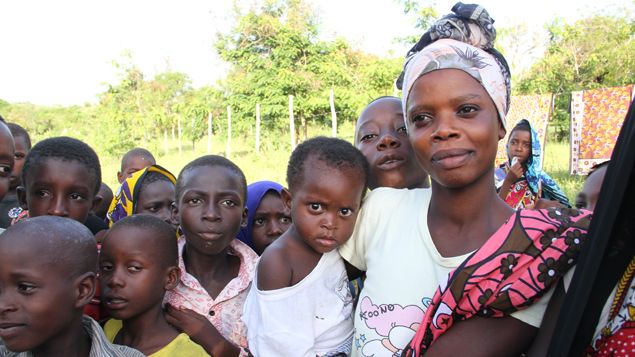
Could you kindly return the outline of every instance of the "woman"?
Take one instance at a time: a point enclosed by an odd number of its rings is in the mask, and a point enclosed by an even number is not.
[[[541,323],[550,288],[576,260],[578,248],[584,239],[589,217],[587,213],[564,209],[514,211],[499,198],[494,187],[494,164],[498,141],[505,136],[505,116],[509,102],[509,73],[503,57],[493,49],[494,32],[493,21],[481,6],[458,4],[453,9],[454,13],[435,23],[410,52],[402,79],[403,96],[402,101],[409,138],[419,163],[432,179],[431,190],[401,190],[378,188],[369,194],[360,213],[354,234],[339,253],[355,267],[366,271],[367,277],[355,317],[354,355],[393,355],[406,354],[491,356],[518,355],[527,348]]]

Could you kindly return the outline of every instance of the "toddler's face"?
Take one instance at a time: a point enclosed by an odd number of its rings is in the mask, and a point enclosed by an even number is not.
[[[137,201],[135,213],[151,215],[156,217],[172,225],[177,224],[174,221],[172,211],[175,200],[175,185],[168,181],[160,180],[146,185],[144,184]]]
[[[299,234],[312,249],[319,253],[325,253],[333,250],[345,243],[352,234],[361,203],[363,193],[365,189],[361,169],[343,168],[333,168],[312,157],[305,165],[302,181],[293,190],[290,204],[293,223]]]

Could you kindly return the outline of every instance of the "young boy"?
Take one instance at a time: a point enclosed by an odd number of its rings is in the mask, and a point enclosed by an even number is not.
[[[166,294],[166,318],[168,322],[187,334],[196,342],[202,345],[209,354],[215,356],[247,356],[247,341],[244,323],[241,319],[244,304],[254,273],[258,257],[247,245],[235,238],[240,228],[246,220],[245,198],[247,190],[245,176],[238,166],[224,157],[209,155],[198,158],[186,165],[179,175],[176,186],[177,210],[183,235],[179,239],[179,266],[181,273],[180,281],[177,287]]]
[[[141,148],[134,148],[126,153],[122,158],[121,167],[121,171],[117,172],[118,181],[121,185],[132,173],[141,170],[149,166],[157,164],[154,157],[147,149]]]
[[[15,148],[15,162],[10,179],[10,185],[8,193],[0,203],[0,228],[7,228],[10,224],[12,218],[16,218],[22,209],[21,208],[17,196],[16,190],[19,185],[21,185],[21,174],[25,158],[31,148],[31,142],[30,137],[24,128],[14,123],[8,123],[7,125],[10,130],[14,140]]]
[[[290,189],[282,191],[283,200],[291,211],[292,223],[288,230],[265,250],[258,265],[256,276],[244,307],[243,318],[247,326],[250,351],[257,356],[330,356],[350,353],[353,333],[352,309],[353,305],[344,264],[337,250],[352,234],[366,188],[369,170],[367,161],[361,153],[349,143],[339,139],[319,137],[302,142],[292,153],[287,170],[287,182]]]
[[[106,235],[99,258],[100,280],[102,292],[102,300],[108,313],[113,318],[104,325],[105,333],[109,341],[135,348],[148,356],[173,356],[194,357],[207,355],[203,348],[194,342],[184,333],[180,333],[172,326],[168,324],[163,315],[162,303],[166,291],[175,288],[179,281],[178,254],[175,232],[171,225],[158,218],[147,215],[136,215],[124,218],[113,225]]]
[[[407,188],[425,188],[429,187],[428,175],[420,166],[416,159],[406,131],[403,112],[400,99],[395,97],[385,96],[374,100],[363,110],[356,124],[355,145],[365,155],[370,167],[369,188],[374,189],[378,187]]]
[[[71,218],[81,223],[85,223],[88,213],[100,200],[96,196],[101,184],[101,170],[98,156],[88,145],[76,139],[68,137],[54,137],[38,142],[27,155],[22,172],[22,186],[17,189],[18,196],[23,208],[28,210],[29,217],[35,217],[43,215],[52,215]]]
[[[2,118],[0,116],[0,200],[2,200],[9,190],[10,184],[10,177],[14,166],[15,160],[14,154],[15,150],[13,138],[9,129]]]
[[[67,218],[44,216],[30,219],[10,227],[0,235],[0,326],[0,356],[14,357],[39,356],[114,356],[131,357],[144,356],[139,352],[128,347],[113,345],[107,341],[99,325],[92,318],[82,316],[82,310],[90,301],[95,291],[97,258],[96,242],[88,229],[79,223]]]

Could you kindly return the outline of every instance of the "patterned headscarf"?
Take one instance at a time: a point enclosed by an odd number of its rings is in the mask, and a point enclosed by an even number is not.
[[[238,234],[237,238],[248,245],[253,249],[253,238],[252,233],[255,214],[262,200],[267,193],[271,191],[280,194],[283,188],[280,184],[270,181],[258,181],[247,186],[247,203],[246,205],[248,210],[247,217],[247,225],[241,228]]]
[[[117,191],[113,200],[110,205],[106,218],[110,228],[116,222],[125,217],[133,215],[138,201],[140,188],[146,176],[150,172],[156,172],[166,177],[171,182],[176,185],[176,179],[174,175],[159,165],[151,165],[142,170],[138,171],[134,173],[124,181]]]
[[[416,80],[423,75],[436,70],[452,68],[462,70],[474,78],[483,86],[494,102],[502,125],[506,128],[506,116],[509,106],[511,90],[511,84],[509,68],[505,59],[498,51],[493,48],[496,32],[493,26],[494,21],[482,6],[470,4],[465,4],[457,2],[452,9],[453,14],[446,15],[434,24],[409,51],[404,65],[404,69],[396,83],[397,87],[403,91],[402,98],[402,106],[405,114],[407,101],[411,90]]]
[[[568,207],[571,207],[569,200],[554,180],[546,173],[542,169],[542,153],[538,133],[527,119],[521,119],[512,130],[524,130],[516,128],[523,127],[529,127],[531,135],[531,154],[526,163],[527,170],[524,174],[529,186],[534,194],[538,194],[539,184],[542,183],[542,196],[547,199],[558,201]],[[509,154],[509,140],[507,143],[507,151]],[[511,159],[508,154],[509,165],[511,165]]]

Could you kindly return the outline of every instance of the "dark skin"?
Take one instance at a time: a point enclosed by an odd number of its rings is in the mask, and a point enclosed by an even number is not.
[[[177,211],[186,239],[186,243],[183,253],[186,271],[197,279],[212,298],[216,298],[230,281],[239,275],[240,259],[233,255],[228,254],[230,244],[247,218],[247,212],[245,208],[245,186],[236,173],[225,167],[218,166],[210,167],[194,167],[182,175],[183,188],[178,199]],[[211,356],[238,356],[240,349],[222,336],[206,317],[188,309],[180,309],[167,305],[166,310],[166,318],[169,323],[189,335],[191,339],[201,345]]]
[[[453,69],[444,69],[431,72],[419,78],[415,83],[408,99],[407,112],[410,140],[421,165],[432,176],[432,194],[428,217],[428,225],[431,236],[439,252],[444,256],[459,256],[480,248],[495,231],[513,214],[513,210],[500,199],[494,189],[493,174],[497,143],[504,137],[505,131],[497,116],[495,105],[483,87],[474,79],[464,72]],[[516,356],[526,349],[536,333],[536,328],[512,317],[491,319],[475,317],[457,323],[432,344],[425,356],[469,355],[474,356]]]
[[[176,224],[173,215],[173,208],[175,192],[175,186],[170,182],[162,180],[158,181],[155,181],[149,184],[144,184],[136,203],[135,210],[135,214],[145,214],[154,216],[172,225]]]
[[[10,188],[10,179],[15,162],[15,151],[14,140],[8,127],[4,123],[0,123],[0,201],[6,195]]]
[[[346,242],[352,233],[364,191],[363,178],[359,170],[349,169],[335,169],[314,158],[309,158],[309,162],[305,164],[304,178],[293,189],[293,194],[288,190],[282,190],[284,204],[290,209],[293,223],[289,229],[264,252],[260,260],[258,270],[258,289],[263,290],[273,290],[295,285],[312,272],[324,253],[330,252]]]
[[[158,236],[156,232],[128,226],[109,230],[102,247],[100,258],[100,281],[102,285],[102,300],[110,316],[122,320],[122,328],[114,339],[115,343],[125,345],[136,349],[147,355],[154,353],[167,345],[179,335],[178,331],[167,322],[163,314],[162,303],[165,291],[175,288],[179,280],[179,270],[175,261],[171,264],[165,263],[166,258],[157,246],[156,240],[170,240],[174,238],[171,234]],[[155,259],[160,256],[165,259]]]
[[[253,219],[252,238],[254,249],[257,254],[261,255],[265,249],[285,232],[291,224],[290,210],[284,204],[280,196],[277,192],[272,190],[266,193],[256,211]]]
[[[420,166],[414,156],[412,148],[408,140],[401,103],[395,96],[378,99],[367,106],[362,113],[356,123],[355,145],[367,158],[371,171],[368,188],[373,189],[379,187],[408,188],[429,188],[428,175]]]
[[[25,158],[29,151],[30,147],[26,137],[21,135],[14,137],[15,147],[15,163],[11,174],[10,183],[10,192],[16,194],[16,189],[21,183],[21,174],[24,163]]]
[[[141,170],[149,166],[157,164],[154,160],[143,155],[134,155],[124,159],[122,162],[121,169],[117,174],[118,181],[120,184],[124,182],[126,178],[130,177],[133,173]]]
[[[22,234],[5,234],[0,241],[0,258],[2,262],[0,269],[0,310],[0,336],[8,349],[15,351],[30,351],[36,356],[88,356],[91,348],[90,339],[82,324],[82,308],[89,303],[95,292],[96,280],[94,271],[77,274],[68,264],[75,262],[71,260],[53,260],[49,257],[64,257],[69,247],[59,244],[64,238],[59,236],[57,240],[42,242],[42,237]],[[43,250],[51,254],[44,255],[33,253]]]

